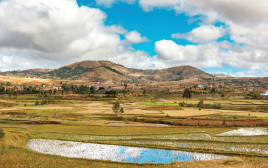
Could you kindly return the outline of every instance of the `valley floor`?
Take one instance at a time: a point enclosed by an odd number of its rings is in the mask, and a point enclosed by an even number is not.
[[[113,101],[93,101],[85,99],[63,99],[53,100],[57,103],[45,105],[34,105],[38,98],[34,96],[30,97],[20,97],[13,99],[6,97],[1,97],[0,118],[0,130],[3,130],[5,136],[1,137],[0,131],[0,167],[6,168],[31,167],[118,167],[144,167],[148,168],[152,167],[213,168],[267,168],[268,164],[268,136],[267,125],[268,113],[260,111],[255,112],[246,110],[210,109],[200,109],[196,107],[180,107],[177,102],[181,100],[169,100],[153,102],[148,101],[140,102],[127,102],[127,100],[123,100],[120,106],[124,108],[124,113],[116,116],[112,110]],[[231,157],[225,159],[205,161],[187,162],[173,162],[169,164],[143,164],[114,162],[102,160],[78,159],[39,153],[27,147],[27,143],[32,139],[45,139],[69,141],[88,143],[103,144],[172,150],[224,155]],[[248,126],[248,127],[220,125],[214,126],[209,125],[205,126],[199,125],[193,126],[180,125],[179,122],[192,119],[190,120],[201,120],[242,121],[262,121],[263,124],[256,127]],[[234,103],[254,106],[254,104],[266,105],[267,101],[241,100],[235,102],[231,100],[214,100],[230,106]],[[192,100],[187,102],[194,104],[199,100]]]

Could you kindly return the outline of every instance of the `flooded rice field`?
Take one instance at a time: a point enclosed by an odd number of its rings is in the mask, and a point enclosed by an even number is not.
[[[178,142],[158,141],[125,141],[124,142],[127,146],[128,144],[137,145],[149,145],[160,146],[169,147],[184,148],[199,149],[212,150],[228,152],[232,151],[233,152],[245,153],[264,154],[268,155],[268,144],[254,144],[234,143],[229,143],[201,142]]]
[[[87,143],[67,141],[54,140],[38,139],[32,139],[27,143],[27,147],[31,148],[31,149],[44,154],[49,154],[62,156],[74,158],[79,158],[96,159],[101,160],[122,162],[139,163],[170,163],[175,161],[182,162],[196,161],[218,159],[229,158],[226,156],[211,154],[207,154],[192,152],[187,152],[172,150],[154,149],[133,147],[129,147],[113,145],[105,145],[101,144]]]
[[[259,132],[257,135],[253,136],[252,133],[248,136],[243,135],[242,137],[241,133],[239,136],[236,134],[231,135],[232,131],[215,135],[216,136],[212,136],[209,134],[204,132],[190,133],[171,134],[161,135],[151,135],[129,136],[103,136],[85,135],[69,134],[47,133],[40,134],[36,137],[39,138],[55,139],[74,140],[82,141],[85,140],[138,140],[167,140],[171,141],[171,140],[175,141],[184,140],[192,140],[199,141],[197,140],[206,141],[227,142],[253,143],[268,143],[268,137],[265,133],[265,127],[262,132],[258,130]],[[249,131],[253,131],[250,128]],[[238,130],[234,130],[234,132],[236,131]],[[244,129],[246,128],[241,128]],[[244,133],[245,135],[245,130]]]
[[[218,136],[249,136],[264,135],[268,135],[268,128],[241,128],[239,129],[230,131],[215,135]]]
[[[107,136],[85,135],[69,134],[47,133],[40,134],[35,138],[50,139],[61,139],[61,140],[94,142],[112,144],[128,145],[132,146],[149,145],[157,148],[160,146],[166,148],[177,148],[196,149],[218,151],[237,153],[264,155],[268,155],[268,139],[267,128],[242,128],[218,134],[213,136],[205,132],[196,132],[175,134],[157,135],[150,135],[128,136]]]

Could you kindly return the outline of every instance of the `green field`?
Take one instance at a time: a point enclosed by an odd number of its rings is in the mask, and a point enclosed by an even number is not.
[[[185,120],[221,120],[228,121],[259,120],[265,122],[268,117],[268,113],[258,110],[261,105],[261,107],[267,107],[267,100],[246,100],[239,98],[235,100],[231,99],[226,99],[204,100],[204,104],[222,104],[220,109],[207,108],[203,107],[201,110],[195,105],[199,102],[198,98],[186,101],[190,106],[180,106],[179,103],[186,100],[180,99],[159,100],[153,102],[148,98],[143,102],[139,101],[133,102],[133,98],[130,100],[122,96],[114,99],[93,101],[91,97],[80,97],[76,94],[77,99],[69,99],[69,97],[53,97],[53,103],[44,105],[35,105],[36,101],[43,101],[40,97],[33,95],[26,96],[24,95],[14,98],[2,95],[0,102],[0,141],[0,167],[208,167],[263,167],[268,165],[268,135],[242,136],[216,136],[218,134],[238,129],[240,127],[230,126],[219,126],[215,127],[209,126],[176,126],[174,123]],[[128,146],[196,152],[203,153],[220,154],[232,157],[227,159],[207,161],[191,162],[176,162],[169,164],[144,164],[124,163],[101,160],[79,159],[63,157],[52,155],[39,153],[28,148],[26,145],[29,139],[42,139],[63,140],[90,143],[109,144],[124,146]],[[120,99],[121,105],[124,109],[124,113],[115,115],[112,109],[114,102]],[[239,106],[247,107],[251,110],[241,110]],[[254,108],[258,111],[253,112],[250,108]]]

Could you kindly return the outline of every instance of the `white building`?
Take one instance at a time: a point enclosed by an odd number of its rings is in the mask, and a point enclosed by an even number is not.
[[[266,92],[259,94],[262,96],[268,96],[268,89]]]

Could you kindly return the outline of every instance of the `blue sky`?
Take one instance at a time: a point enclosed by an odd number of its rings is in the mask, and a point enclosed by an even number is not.
[[[119,25],[130,31],[136,30],[137,31],[148,38],[151,41],[132,45],[136,50],[142,50],[149,53],[151,57],[158,54],[155,50],[155,42],[165,39],[166,40],[172,40],[178,44],[185,46],[186,45],[197,45],[199,44],[183,39],[177,39],[171,38],[171,35],[175,33],[187,33],[200,26],[200,20],[194,20],[200,16],[193,17],[189,17],[184,13],[177,14],[174,10],[168,9],[155,9],[152,11],[146,12],[140,7],[138,3],[132,4],[124,3],[122,2],[116,3],[109,7],[102,5],[98,5],[93,2],[89,2],[85,0],[77,0],[79,6],[87,6],[91,7],[98,8],[105,12],[107,16],[105,23],[107,25]],[[200,69],[210,73],[218,73],[235,74],[235,73],[248,71],[250,69],[242,68],[235,68],[228,64],[218,67],[200,68]],[[217,40],[218,42],[227,40],[225,41],[233,42],[230,38],[229,34],[225,35]],[[217,22],[212,25],[218,26],[225,26],[225,23]]]
[[[240,0],[231,1],[227,0],[204,0],[200,1],[192,0],[75,0],[27,0],[27,4],[19,0],[0,0],[0,71],[37,68],[54,68],[75,62],[87,60],[108,60],[131,68],[152,69],[160,69],[174,66],[189,65],[199,68],[210,73],[224,73],[236,76],[268,76],[268,10],[268,1]]]
[[[130,31],[136,30],[147,37],[150,41],[149,43],[135,44],[134,43],[133,47],[138,50],[143,50],[150,53],[151,56],[157,54],[154,50],[154,43],[162,39],[171,40],[171,34],[178,33],[176,32],[186,33],[199,26],[197,21],[190,24],[187,22],[191,19],[184,14],[177,14],[172,10],[167,10],[155,9],[151,12],[145,12],[136,2],[135,4],[119,3],[114,4],[112,7],[107,7],[102,5],[97,7],[96,3],[89,3],[84,0],[77,0],[78,4],[91,7],[99,8],[107,14],[107,18],[105,24],[108,25],[119,25]],[[181,39],[177,39],[176,42],[182,45],[194,44],[186,40]]]

